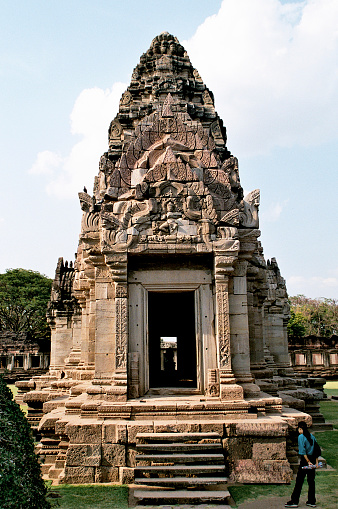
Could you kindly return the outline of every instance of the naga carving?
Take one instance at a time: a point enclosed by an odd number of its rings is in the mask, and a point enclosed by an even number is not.
[[[259,221],[258,212],[260,201],[260,192],[258,188],[248,194],[243,201],[243,210],[239,214],[239,219],[242,226],[249,228],[259,228]]]

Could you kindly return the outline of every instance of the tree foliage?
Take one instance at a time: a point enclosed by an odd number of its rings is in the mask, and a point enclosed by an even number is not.
[[[34,443],[30,427],[25,417],[18,404],[13,401],[13,395],[0,375],[0,505],[1,509],[49,509],[51,504],[45,499],[47,490],[41,476],[41,468],[34,450]]]
[[[290,298],[291,310],[291,317],[288,326],[288,334],[295,337],[313,335],[319,337],[328,337],[338,334],[338,301],[334,299],[322,298],[324,299],[312,299],[308,298],[303,295],[298,295]]]
[[[14,332],[27,332],[29,339],[45,338],[49,337],[50,333],[46,318],[46,311],[51,292],[52,280],[41,274],[35,271],[20,268],[16,269],[9,269],[4,273],[0,275],[0,330],[8,330]]]

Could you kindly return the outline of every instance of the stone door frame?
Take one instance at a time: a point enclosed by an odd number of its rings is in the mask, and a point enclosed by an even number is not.
[[[155,270],[132,271],[128,277],[129,297],[129,337],[128,346],[129,358],[137,359],[138,369],[138,381],[134,380],[139,386],[138,395],[142,396],[149,391],[149,345],[148,310],[148,292],[174,293],[188,291],[194,291],[195,309],[195,320],[197,375],[197,389],[175,388],[174,394],[203,394],[207,385],[207,371],[211,368],[216,368],[217,364],[216,343],[212,326],[214,318],[213,301],[211,285],[212,279],[210,270],[191,269]],[[164,386],[160,392],[164,394],[173,394],[172,389],[168,392]]]

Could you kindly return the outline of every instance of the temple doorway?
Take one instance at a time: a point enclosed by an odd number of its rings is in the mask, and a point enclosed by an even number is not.
[[[196,336],[195,325],[195,291],[190,291],[161,293],[157,292],[149,292],[148,297],[149,357],[149,384],[150,388],[162,387],[197,388]]]

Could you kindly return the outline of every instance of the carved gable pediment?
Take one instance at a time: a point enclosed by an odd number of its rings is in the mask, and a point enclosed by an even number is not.
[[[134,71],[131,84],[121,97],[119,112],[109,127],[109,151],[101,157],[98,176],[95,181],[94,195],[91,208],[82,196],[85,210],[82,233],[86,235],[98,233],[102,249],[134,249],[141,243],[182,242],[205,243],[204,249],[212,249],[211,243],[223,238],[218,228],[223,226],[252,227],[257,223],[256,202],[243,201],[243,191],[239,180],[237,159],[230,154],[225,146],[226,134],[222,121],[215,112],[212,92],[207,89],[197,71],[193,68],[187,55],[177,40],[169,34],[163,34],[154,40],[150,48]]]

